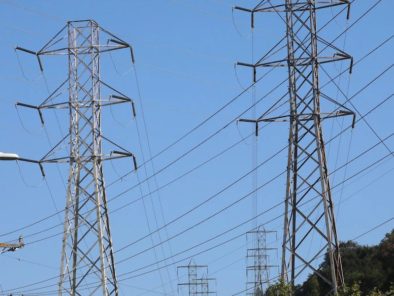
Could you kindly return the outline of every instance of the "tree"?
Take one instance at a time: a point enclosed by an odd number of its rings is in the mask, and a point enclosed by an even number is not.
[[[372,292],[367,295],[370,296],[385,296],[385,294],[381,292],[381,291],[376,288],[374,288]]]
[[[313,275],[311,278],[310,282],[309,280],[309,286],[307,287],[310,296],[320,296],[320,287],[319,282],[316,275]]]
[[[394,230],[385,236],[378,246],[363,246],[351,241],[341,243],[340,248],[346,287],[344,287],[338,295],[345,296],[356,296],[360,295],[371,296],[394,296]],[[304,283],[295,287],[294,292],[295,296],[304,296],[327,295],[330,291],[330,287],[316,274],[311,274]],[[329,263],[328,255],[327,253],[318,269],[319,273],[325,276],[329,277]]]
[[[292,294],[292,286],[286,283],[281,279],[279,282],[271,286],[267,289],[266,296],[291,296]]]
[[[387,234],[378,247],[378,251],[376,256],[382,264],[383,273],[384,281],[380,288],[383,290],[389,290],[393,288],[394,278],[394,229],[392,232]]]
[[[346,287],[348,286],[343,287],[341,291],[339,292],[339,296],[361,296],[362,294],[360,289],[360,285],[357,283],[353,283],[351,287]]]

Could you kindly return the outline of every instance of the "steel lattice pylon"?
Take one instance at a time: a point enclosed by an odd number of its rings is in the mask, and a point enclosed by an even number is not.
[[[256,81],[256,69],[260,67],[283,67],[288,69],[288,84],[289,114],[268,117],[264,115],[256,119],[242,119],[241,121],[254,123],[258,133],[258,123],[263,122],[290,122],[287,172],[281,270],[281,276],[284,281],[294,286],[305,271],[314,273],[330,287],[330,293],[337,294],[339,288],[344,282],[335,222],[333,202],[331,192],[321,123],[324,119],[355,114],[353,112],[322,92],[319,86],[319,68],[322,64],[345,60],[353,61],[350,56],[319,36],[316,22],[317,12],[326,8],[343,5],[351,6],[348,0],[317,1],[311,0],[262,0],[253,8],[236,7],[234,8],[251,14],[251,24],[254,28],[254,18],[256,13],[265,12],[273,12],[281,16],[286,28],[286,36],[254,64],[237,63],[242,66],[251,67],[254,73],[254,81]],[[329,270],[328,274],[323,273],[319,268],[320,263],[327,250],[329,258]],[[336,106],[335,110],[327,112],[321,111],[321,99],[325,99],[330,104]],[[282,49],[287,49],[286,57],[277,59],[271,58]],[[314,239],[323,241],[322,245],[317,247],[313,242]]]
[[[247,278],[246,289],[246,296],[260,296],[265,294],[266,290],[270,283],[270,270],[276,265],[270,265],[269,255],[269,251],[274,251],[278,249],[274,248],[267,248],[267,235],[269,234],[276,233],[273,231],[267,231],[261,226],[254,230],[246,232],[248,250],[247,248],[246,262],[247,260],[246,273]]]
[[[103,82],[100,76],[100,54],[106,52],[129,47],[133,61],[133,54],[130,45],[102,28],[95,21],[90,20],[82,21],[71,21],[61,30],[40,50],[36,52],[18,47],[16,49],[36,55],[42,71],[41,55],[67,55],[69,72],[68,77],[42,104],[35,106],[20,103],[17,105],[37,109],[43,123],[42,110],[49,109],[69,109],[69,133],[46,155],[39,161],[40,165],[46,163],[69,162],[69,169],[61,259],[61,267],[59,281],[59,295],[118,295],[118,287],[112,243],[103,170],[103,160],[127,157],[132,157],[136,166],[133,154],[102,135],[101,120],[101,110],[103,106],[124,103],[132,103],[131,99]],[[69,155],[62,157],[53,157],[54,151],[65,141],[69,147]],[[68,86],[69,97],[67,101],[55,102],[53,100],[61,95],[60,89]],[[102,143],[104,139],[117,148],[108,155],[102,152]],[[102,98],[101,90],[104,86],[112,92],[107,101]],[[107,35],[106,43],[100,44],[101,35]],[[66,42],[62,47],[62,41]]]
[[[109,221],[101,160],[97,156],[102,156],[100,88],[99,83],[99,50],[89,50],[99,43],[99,27],[91,21],[87,26],[83,23],[70,23],[68,27],[69,53],[68,57],[69,61],[70,144],[70,155],[73,160],[70,164],[70,170],[68,182],[66,211],[61,263],[60,290],[71,282],[70,295],[86,278],[90,278],[88,282],[97,276],[101,282],[101,287],[104,295],[118,294]],[[95,216],[93,225],[85,212]],[[88,264],[83,268],[77,267],[82,264]],[[72,272],[69,271],[70,263],[71,259]],[[82,247],[86,241],[87,246]],[[79,201],[84,198],[84,202]]]
[[[181,276],[181,277],[186,276],[188,281],[184,282],[180,282],[178,285],[178,294],[182,294],[182,288],[186,287],[186,294],[190,296],[209,296],[212,294],[216,294],[216,292],[211,290],[212,284],[217,280],[214,278],[208,278],[208,265],[197,265],[191,260],[188,265],[184,266],[178,266],[177,271],[178,277]],[[187,270],[187,272],[185,275],[182,271]]]

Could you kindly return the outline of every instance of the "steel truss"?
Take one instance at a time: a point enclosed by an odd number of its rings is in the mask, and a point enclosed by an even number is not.
[[[285,23],[286,35],[266,54],[254,63],[238,63],[238,65],[252,68],[255,82],[258,68],[267,67],[282,67],[288,69],[288,80],[289,114],[268,117],[264,115],[254,119],[240,119],[256,125],[256,135],[260,122],[289,122],[290,126],[284,218],[281,271],[281,276],[284,281],[294,286],[299,278],[308,273],[314,273],[330,287],[330,293],[337,294],[339,287],[343,285],[344,281],[332,200],[322,128],[322,121],[329,118],[352,115],[354,120],[354,112],[322,92],[319,87],[319,68],[323,64],[348,60],[352,63],[352,57],[318,35],[316,20],[318,11],[335,6],[347,5],[349,18],[350,1],[346,0],[318,1],[283,0],[262,0],[253,8],[234,7],[237,9],[251,14],[251,26],[254,27],[256,13],[273,12],[279,15]],[[328,254],[329,271],[323,273],[319,263],[327,250]],[[321,98],[336,108],[327,112],[321,111]],[[284,58],[272,59],[283,47],[288,52]],[[317,246],[317,241],[323,241],[322,246]],[[301,206],[308,201],[308,207]]]
[[[132,103],[135,116],[133,100],[102,81],[100,75],[100,57],[101,53],[122,49],[129,49],[134,63],[132,47],[127,43],[101,27],[93,20],[69,21],[48,43],[37,52],[19,47],[15,49],[33,54],[37,57],[40,69],[44,70],[41,57],[47,55],[66,55],[68,59],[68,78],[38,106],[21,103],[16,105],[37,110],[42,123],[44,123],[43,110],[50,109],[67,109],[69,113],[69,133],[38,162],[41,167],[43,163],[69,163],[69,172],[64,223],[64,233],[62,242],[61,265],[58,295],[118,295],[119,291],[116,272],[103,170],[103,161],[127,157],[132,157],[136,169],[136,162],[133,154],[113,142],[102,134],[101,123],[101,109],[105,106],[124,103]],[[65,143],[69,148],[69,156],[54,156],[56,151]],[[104,154],[102,150],[102,141],[106,141],[116,148],[109,154]],[[110,90],[113,94],[107,99],[101,98],[101,91],[104,87]],[[68,100],[58,101],[62,96],[61,88],[68,88]],[[99,43],[103,36],[107,37],[106,43]]]
[[[214,294],[216,295],[216,292],[211,290],[212,284],[216,283],[216,279],[208,277],[208,265],[197,265],[191,260],[188,265],[184,266],[178,266],[177,271],[178,276],[187,276],[187,281],[178,283],[178,295],[185,291],[182,288],[186,287],[187,293],[188,296],[208,296]],[[185,273],[183,270],[186,270],[186,274]]]
[[[275,265],[270,265],[269,261],[269,253],[278,249],[274,248],[267,248],[267,235],[277,232],[271,231],[266,231],[263,227],[259,227],[258,229],[250,231],[246,233],[248,247],[246,257],[247,262],[246,271],[247,280],[246,287],[246,296],[262,296],[265,292],[270,283],[270,270],[275,267],[278,267]]]

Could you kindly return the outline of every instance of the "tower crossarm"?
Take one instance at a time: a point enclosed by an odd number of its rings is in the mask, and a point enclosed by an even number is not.
[[[66,163],[69,167],[62,245],[60,273],[58,285],[58,295],[96,295],[115,296],[119,295],[119,290],[115,264],[103,165],[104,161],[132,157],[135,170],[137,165],[134,154],[103,135],[102,128],[102,110],[105,106],[128,103],[132,105],[132,115],[136,114],[133,99],[107,84],[101,77],[101,54],[120,49],[130,49],[131,62],[134,63],[134,55],[131,45],[98,25],[94,20],[78,20],[69,22],[38,51],[29,50],[18,46],[16,49],[36,56],[41,70],[43,71],[42,57],[49,55],[64,55],[68,61],[68,76],[41,104],[36,106],[17,102],[18,106],[37,110],[44,125],[43,110],[50,109],[64,109],[68,111],[68,133],[46,154],[40,160],[34,161],[41,166],[45,163]],[[68,147],[66,155],[59,155],[58,151],[64,147]],[[102,149],[104,142],[113,148],[106,152]],[[86,284],[90,287],[89,291],[80,292]],[[103,95],[104,89],[110,95]]]
[[[256,80],[256,69],[262,67],[281,67],[287,69],[288,88],[287,93],[289,109],[278,115],[264,114],[257,118],[239,120],[254,124],[258,135],[259,122],[285,122],[289,124],[287,172],[284,205],[284,218],[281,271],[282,280],[294,286],[306,275],[313,273],[326,283],[329,293],[336,295],[344,282],[332,197],[322,124],[325,119],[352,115],[355,124],[355,113],[336,100],[321,92],[319,73],[323,63],[350,61],[349,72],[351,73],[353,61],[352,57],[321,37],[317,25],[318,12],[330,7],[347,5],[349,14],[350,1],[344,0],[330,1],[262,0],[255,7],[244,9],[236,7],[236,9],[251,14],[251,25],[253,29],[255,13],[264,12],[274,12],[280,15],[280,19],[283,20],[286,33],[284,37],[260,59],[253,63],[238,63],[239,65],[253,68],[254,83]],[[322,256],[327,252],[328,261],[328,271],[322,271],[320,265]],[[304,201],[310,202],[307,208],[301,206]],[[269,110],[273,110],[280,98]]]

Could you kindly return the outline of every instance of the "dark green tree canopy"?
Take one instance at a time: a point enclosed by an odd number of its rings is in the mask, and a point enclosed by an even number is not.
[[[341,293],[341,296],[394,296],[394,229],[384,237],[384,238],[377,246],[363,246],[351,241],[343,242],[340,246],[345,282],[346,286]],[[311,274],[303,284],[294,287],[294,294],[297,296],[323,296],[329,294],[329,286],[315,274]],[[282,282],[280,282],[267,289],[266,296],[286,296],[291,295],[291,288]],[[329,262],[327,253],[319,268],[319,272],[327,276],[329,275],[328,262]]]

